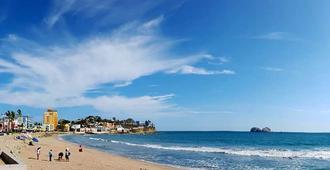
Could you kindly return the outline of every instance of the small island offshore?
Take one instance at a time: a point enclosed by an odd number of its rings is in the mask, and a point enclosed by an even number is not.
[[[250,130],[250,132],[271,132],[271,129],[269,127],[265,127],[261,129],[261,128],[256,127],[252,127]]]

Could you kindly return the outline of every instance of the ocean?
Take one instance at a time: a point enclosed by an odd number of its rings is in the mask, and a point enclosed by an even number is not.
[[[64,140],[90,147],[103,151],[135,159],[191,169],[288,169],[330,169],[330,133],[274,133],[226,132],[157,132],[157,133],[145,135],[130,134],[124,135],[120,134],[84,135],[73,135],[61,136]]]

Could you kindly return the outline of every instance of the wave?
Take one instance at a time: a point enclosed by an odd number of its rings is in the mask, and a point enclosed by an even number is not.
[[[153,144],[139,144],[120,141],[112,140],[108,140],[100,138],[90,138],[88,139],[94,140],[119,144],[124,144],[124,145],[141,147],[155,149],[165,150],[178,151],[195,152],[218,153],[223,154],[227,154],[245,156],[271,157],[290,158],[290,159],[295,158],[303,158],[324,159],[329,159],[330,161],[330,149],[326,150],[297,150],[275,149],[269,149],[241,148],[227,148],[205,147],[194,147],[172,146],[165,146]]]

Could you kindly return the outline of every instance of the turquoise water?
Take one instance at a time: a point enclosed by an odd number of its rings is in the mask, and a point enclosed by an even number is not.
[[[100,150],[136,159],[182,167],[202,169],[330,169],[330,134],[324,133],[260,133],[238,132],[159,132],[149,135],[111,135],[107,134],[101,135],[75,135],[63,136],[63,139],[72,142],[90,147],[96,148]]]

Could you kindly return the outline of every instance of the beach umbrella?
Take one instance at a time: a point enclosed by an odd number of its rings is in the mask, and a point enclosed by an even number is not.
[[[22,136],[17,136],[16,139],[22,140],[27,139],[26,136],[20,135]]]
[[[23,135],[22,136],[21,134],[20,139],[27,139],[27,137]]]
[[[38,142],[39,140],[38,139],[34,137],[35,138],[32,138],[33,143],[34,142]]]

